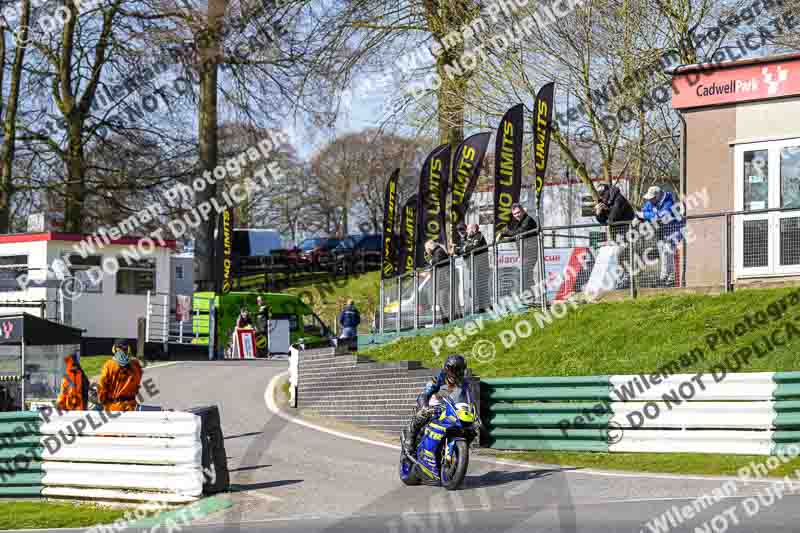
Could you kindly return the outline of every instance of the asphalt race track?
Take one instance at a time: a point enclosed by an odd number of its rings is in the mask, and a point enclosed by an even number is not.
[[[797,494],[788,494],[771,502],[764,497],[770,485],[764,483],[738,484],[735,496],[713,503],[689,520],[664,528],[649,527],[647,523],[672,508],[680,508],[725,483],[723,479],[588,472],[551,467],[534,468],[494,463],[492,459],[472,456],[464,488],[450,493],[438,487],[404,487],[396,474],[399,451],[387,447],[349,440],[292,423],[270,413],[265,402],[265,389],[273,377],[287,370],[287,361],[222,361],[218,362],[189,362],[148,370],[159,388],[158,403],[167,408],[180,409],[218,403],[220,407],[232,485],[234,506],[199,520],[181,531],[214,532],[329,532],[384,531],[391,533],[418,532],[630,532],[649,531],[770,532],[796,532],[800,518]],[[742,501],[761,492],[761,511],[748,516]]]

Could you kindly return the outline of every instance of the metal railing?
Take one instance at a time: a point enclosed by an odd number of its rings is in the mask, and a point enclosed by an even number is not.
[[[453,256],[433,266],[413,270],[398,277],[381,281],[378,314],[379,332],[384,333],[439,325],[492,310],[497,314],[528,308],[542,309],[582,291],[587,294],[604,284],[602,292],[613,292],[619,296],[635,298],[642,292],[676,289],[699,289],[729,292],[735,283],[800,275],[800,208],[773,208],[769,209],[703,213],[650,222],[640,220],[611,224],[589,224],[552,226],[517,237],[510,241],[493,243],[465,255]]]
[[[205,309],[192,308],[188,318],[179,321],[173,309],[170,298],[176,297],[163,293],[155,293],[148,290],[147,295],[145,317],[146,321],[145,334],[145,342],[162,343],[166,352],[168,344],[191,344],[200,339],[211,339],[213,335],[213,324],[212,313],[214,305],[213,299],[195,296],[192,302],[193,306],[199,303],[205,303]]]
[[[543,245],[543,234],[535,231],[473,250],[468,254],[451,257],[427,268],[414,270],[394,278],[381,281],[378,323],[380,333],[434,326],[487,311],[501,301],[510,299],[532,287],[537,287],[543,276],[543,271],[540,267]],[[538,290],[529,300],[528,304],[544,307],[546,303]]]

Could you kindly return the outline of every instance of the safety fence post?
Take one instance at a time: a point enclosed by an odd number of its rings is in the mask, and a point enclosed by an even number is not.
[[[432,313],[432,327],[436,327],[436,321],[437,315],[436,311],[437,303],[437,291],[438,293],[437,282],[436,267],[435,265],[431,267],[432,284],[433,296],[432,300],[433,304]]]
[[[146,297],[146,331],[145,338],[146,342],[150,342],[150,327],[152,318],[151,301],[151,293],[148,289]]]
[[[209,360],[216,360],[216,348],[217,336],[215,335],[216,323],[216,319],[215,315],[216,311],[214,298],[210,299],[209,308],[208,331],[208,344],[209,348],[208,354]]]
[[[419,325],[419,314],[418,293],[419,287],[418,278],[418,274],[416,267],[412,270],[413,280],[413,295],[414,317],[414,329],[418,329]]]
[[[397,314],[396,332],[399,336],[401,330],[402,308],[402,276],[398,276],[397,279],[398,311]]]
[[[380,299],[379,306],[379,330],[380,334],[384,334],[384,307],[385,303],[384,296],[385,298],[384,285],[384,280],[382,279],[380,280],[379,301]]]
[[[470,299],[470,315],[475,315],[475,306],[474,301],[476,293],[475,286],[474,260],[474,253],[470,253],[469,278],[469,283],[470,291],[469,289]]]
[[[537,247],[538,261],[537,259],[539,278],[539,292],[541,303],[541,309],[543,313],[547,311],[547,294],[546,273],[544,263],[544,232],[540,229],[537,233],[537,241],[538,245]]]
[[[725,293],[730,292],[731,285],[730,278],[731,269],[730,266],[730,222],[731,216],[725,213],[723,227],[723,248],[724,280],[723,278],[724,286],[723,292]],[[686,262],[686,258],[685,255],[683,261]]]
[[[499,245],[496,241],[492,246],[492,252],[494,265],[492,274],[493,276],[493,287],[491,293],[492,302],[492,306],[497,305],[499,301],[499,280],[498,259]]]
[[[524,240],[517,235],[516,242],[519,252],[519,284],[518,295],[521,296],[524,290],[524,269],[525,261],[524,244]]]
[[[455,301],[455,292],[454,275],[455,269],[454,267],[455,257],[451,257],[448,263],[449,277],[448,283],[449,287],[449,303],[448,316],[449,322],[452,322],[454,318],[454,314],[453,310]]]

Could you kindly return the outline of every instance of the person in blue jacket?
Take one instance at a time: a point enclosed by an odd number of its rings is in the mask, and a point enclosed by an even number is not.
[[[658,246],[660,261],[660,282],[665,286],[675,286],[675,252],[677,244],[682,238],[682,228],[685,222],[675,208],[675,204],[672,192],[664,191],[658,186],[651,186],[643,197],[645,201],[642,212],[643,218],[655,226],[659,240]]]
[[[339,323],[342,328],[342,332],[339,338],[346,339],[357,339],[357,329],[361,320],[360,313],[356,307],[353,300],[349,299],[346,306],[344,307],[339,316]]]
[[[466,375],[466,360],[462,355],[454,354],[447,357],[441,371],[428,383],[423,391],[417,398],[417,408],[402,436],[402,442],[406,455],[413,457],[414,455],[417,433],[435,417],[440,416],[442,405],[430,406],[429,403],[433,395],[439,393],[444,386],[445,392],[456,403],[471,403],[470,381]]]

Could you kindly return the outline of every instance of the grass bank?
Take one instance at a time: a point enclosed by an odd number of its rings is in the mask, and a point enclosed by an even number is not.
[[[453,328],[446,328],[430,336],[408,337],[361,352],[380,361],[419,360],[430,368],[439,368],[446,354],[456,352],[466,355],[471,368],[482,377],[596,375],[649,373],[693,350],[702,350],[702,358],[681,372],[706,371],[739,349],[750,345],[777,330],[785,343],[750,361],[740,372],[800,370],[800,300],[795,288],[782,289],[750,289],[722,295],[684,295],[649,297],[631,301],[599,303],[582,306],[540,328],[535,318],[537,311],[518,314],[496,321],[484,321],[478,333],[463,340],[458,339]],[[767,457],[706,454],[606,453],[543,451],[490,451],[500,457],[544,464],[556,464],[598,469],[705,475],[735,475],[737,470],[753,462],[763,464]],[[494,358],[472,357],[472,349],[478,342],[491,344],[495,351]],[[794,460],[770,472],[774,476],[793,474],[800,466],[800,460]],[[531,324],[529,336],[504,344],[501,338],[512,339],[511,331],[526,334],[529,328],[519,326],[524,320]],[[432,345],[441,347],[439,355],[435,353]]]
[[[380,272],[369,272],[361,275],[352,274],[346,277],[321,276],[320,280],[314,283],[289,288],[285,292],[297,295],[312,306],[315,312],[329,327],[333,328],[337,322],[338,315],[348,299],[352,298],[361,314],[362,321],[358,329],[360,334],[367,334],[370,330],[373,317],[378,305],[380,278]]]
[[[536,319],[537,311],[518,314],[495,321],[484,320],[478,334],[459,340],[450,327],[430,336],[406,337],[391,343],[364,350],[371,358],[384,361],[417,360],[432,368],[439,366],[447,353],[461,353],[468,357],[470,367],[482,377],[630,374],[654,370],[695,348],[703,349],[703,359],[686,368],[686,372],[703,370],[724,359],[739,348],[750,345],[762,336],[783,328],[786,341],[762,358],[755,358],[740,372],[800,370],[800,335],[792,336],[785,328],[800,325],[794,318],[800,316],[800,298],[789,296],[798,289],[750,289],[722,295],[686,295],[645,297],[632,301],[597,303],[580,306],[540,328]],[[733,331],[737,324],[747,320],[749,315],[753,323],[741,336],[733,335],[710,346],[708,341],[713,334],[722,339],[723,331]],[[494,357],[472,357],[473,345],[481,341],[494,347]],[[516,327],[516,332],[530,335],[504,344],[501,339],[511,339]],[[768,322],[760,325],[755,322],[756,313],[763,311]],[[782,298],[788,307],[783,310],[775,304]],[[440,346],[440,353],[436,354],[432,346]],[[531,328],[520,324],[526,320]]]

